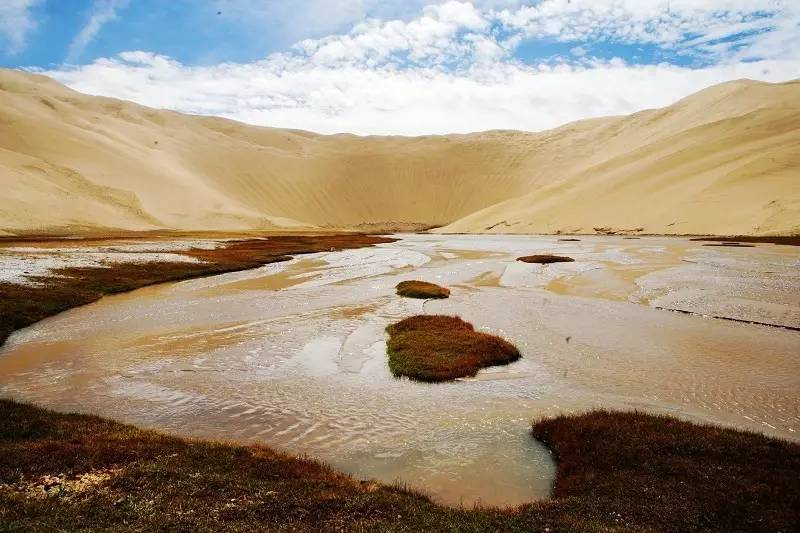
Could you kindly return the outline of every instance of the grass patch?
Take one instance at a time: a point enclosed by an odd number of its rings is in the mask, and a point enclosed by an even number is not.
[[[792,246],[800,246],[800,235],[780,236],[756,236],[738,235],[740,236],[720,237],[713,236],[692,238],[691,241],[733,242],[756,243],[767,243]]]
[[[711,243],[702,244],[702,246],[709,247],[726,247],[733,248],[752,247],[756,246],[753,244],[745,244],[737,242],[731,242],[725,241],[727,242]]]
[[[558,460],[558,470],[553,496],[556,501],[575,497],[582,507],[590,502],[610,513],[622,529],[662,531],[797,531],[800,523],[800,445],[752,433],[706,425],[696,425],[665,416],[600,411],[581,416],[562,417],[541,421],[533,426],[533,435],[551,448]]]
[[[448,298],[450,294],[450,290],[433,283],[421,281],[411,280],[399,283],[396,287],[397,294],[404,297],[424,299],[441,299]]]
[[[386,329],[390,337],[387,344],[389,370],[397,377],[404,376],[420,381],[429,382],[438,382],[473,376],[481,369],[488,366],[508,364],[520,358],[519,352],[513,345],[497,336],[475,331],[473,326],[457,317],[438,315],[418,315],[388,326]]]
[[[457,509],[438,506],[418,493],[372,482],[359,482],[320,463],[283,454],[262,446],[247,446],[181,439],[91,416],[61,414],[7,400],[0,400],[0,530],[38,531],[71,530],[200,531],[258,531],[271,530],[330,531],[566,531],[797,531],[800,517],[800,445],[753,434],[642,414],[597,412],[536,422],[532,434],[550,447],[559,461],[553,499],[508,509]]]
[[[68,309],[93,302],[105,295],[128,291],[145,286],[164,282],[182,280],[260,267],[270,263],[289,260],[293,255],[362,247],[395,240],[373,236],[346,234],[348,235],[276,236],[265,239],[251,239],[227,243],[224,247],[208,250],[194,249],[182,252],[204,262],[128,263],[113,264],[108,268],[67,268],[54,271],[55,276],[33,278],[37,285],[22,285],[0,281],[0,345],[16,330]]]
[[[517,261],[528,263],[543,264],[549,264],[563,262],[572,262],[575,260],[570,257],[545,254],[540,255],[534,255],[524,256],[517,258]]]
[[[579,242],[580,240],[581,239],[573,238],[561,238],[557,240],[560,242]]]

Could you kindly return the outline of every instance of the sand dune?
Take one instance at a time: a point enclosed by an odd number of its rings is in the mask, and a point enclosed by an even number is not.
[[[635,231],[650,233],[775,234],[800,232],[800,82],[775,84],[741,81],[716,86],[691,96],[667,108],[618,117],[582,121],[541,133],[494,131],[467,135],[404,137],[323,136],[307,132],[257,127],[218,118],[190,116],[111,99],[79,94],[43,76],[0,69],[0,232],[65,232],[160,229],[228,231],[317,227],[381,230],[444,226],[436,231],[520,233]]]

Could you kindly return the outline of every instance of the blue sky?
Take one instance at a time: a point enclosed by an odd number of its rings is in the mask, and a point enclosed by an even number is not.
[[[665,104],[711,84],[742,77],[776,81],[800,78],[800,2],[791,0],[296,0],[3,0],[0,4],[0,66],[41,71],[81,91],[133,100],[144,104],[192,113],[217,114],[257,124],[335,132],[419,134],[504,128],[539,130],[579,118],[624,113]]]
[[[27,37],[25,47],[15,53],[5,53],[2,58],[3,66],[20,67],[36,66],[46,68],[65,63],[85,63],[101,57],[110,57],[129,50],[143,50],[171,56],[188,64],[206,64],[223,61],[249,61],[261,58],[278,47],[287,45],[286,39],[276,34],[272,35],[237,18],[217,15],[218,9],[214,2],[200,2],[188,0],[132,0],[126,4],[120,1],[114,11],[116,16],[104,24],[97,33],[75,57],[69,57],[70,45],[86,25],[101,3],[90,0],[49,0],[31,5],[31,17],[37,21],[36,26]]]

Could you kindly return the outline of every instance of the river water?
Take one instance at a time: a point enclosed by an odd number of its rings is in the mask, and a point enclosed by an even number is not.
[[[555,468],[549,451],[529,436],[532,419],[600,407],[643,410],[758,431],[796,441],[800,434],[800,331],[800,287],[800,249],[766,244],[748,248],[711,247],[680,238],[581,237],[579,242],[560,242],[556,237],[401,235],[399,242],[356,250],[309,255],[254,270],[141,289],[72,310],[15,333],[0,352],[0,394],[61,410],[94,413],[186,436],[264,443],[297,454],[308,454],[354,475],[418,488],[447,504],[511,505],[549,496]],[[384,327],[419,312],[460,315],[481,330],[503,336],[518,346],[524,358],[512,365],[484,370],[475,378],[446,384],[423,384],[393,378],[387,370]],[[394,285],[405,279],[421,279],[451,287],[451,299],[435,301],[408,300],[394,295]],[[515,262],[516,256],[552,252],[576,258],[575,262],[541,266]],[[771,324],[750,324],[711,316]]]

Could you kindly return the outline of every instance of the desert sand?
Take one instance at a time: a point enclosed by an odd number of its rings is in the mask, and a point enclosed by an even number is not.
[[[404,230],[439,225],[438,232],[495,233],[588,233],[625,232],[667,234],[788,234],[800,232],[800,81],[772,84],[743,80],[711,87],[663,109],[643,111],[629,116],[580,121],[545,132],[492,131],[467,135],[396,137],[325,136],[302,131],[257,127],[219,118],[187,115],[75,92],[44,76],[11,70],[0,70],[0,234],[168,229],[190,231],[319,229]]]

